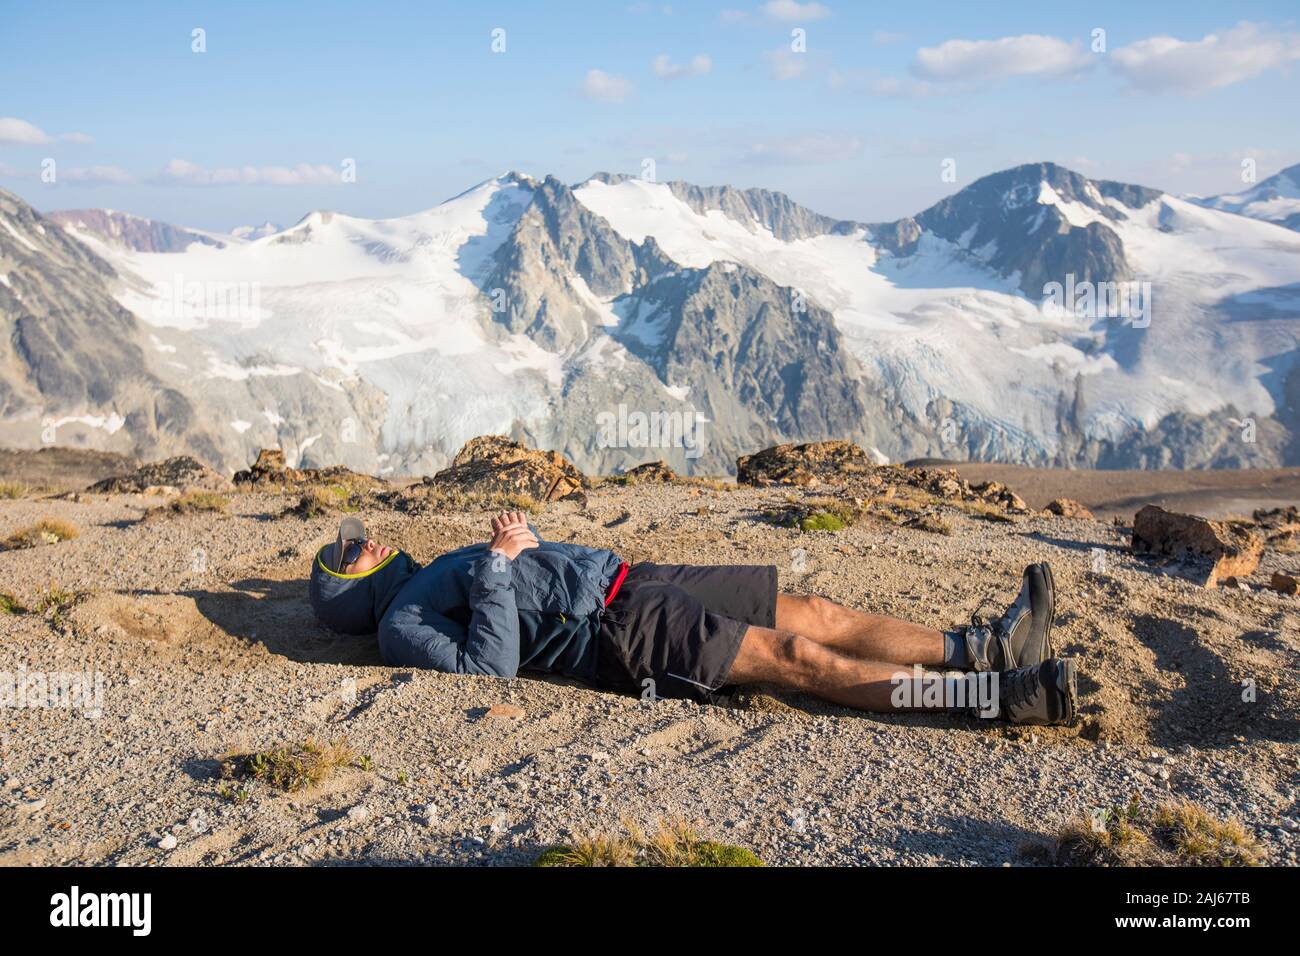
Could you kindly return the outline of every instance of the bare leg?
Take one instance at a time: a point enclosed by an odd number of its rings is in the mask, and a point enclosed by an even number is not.
[[[896,676],[912,680],[912,671],[897,664],[855,658],[796,634],[752,626],[747,629],[727,682],[737,684],[766,683],[811,693],[835,703],[867,711],[885,712],[907,709],[895,705]],[[918,691],[911,699],[919,700],[921,696]]]
[[[778,594],[776,613],[776,629],[803,636],[816,643],[848,656],[865,660],[908,664],[941,665],[944,659],[944,640],[941,631],[885,616],[875,615],[844,607],[819,596]]]

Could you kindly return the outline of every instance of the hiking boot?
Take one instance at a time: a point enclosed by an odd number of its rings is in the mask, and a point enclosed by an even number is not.
[[[1077,678],[1075,661],[1071,659],[1049,658],[1041,663],[1004,672],[999,675],[999,704],[1002,717],[1012,723],[1032,725],[1046,725],[1065,724],[1073,720],[1076,712]]]
[[[974,623],[966,628],[964,634],[968,660],[975,671],[1004,671],[1036,665],[1048,659],[1052,653],[1050,634],[1054,613],[1055,596],[1053,579],[1049,565],[1045,562],[1028,565],[1023,574],[1021,589],[1015,601],[1001,618],[991,622],[985,622],[977,617]]]

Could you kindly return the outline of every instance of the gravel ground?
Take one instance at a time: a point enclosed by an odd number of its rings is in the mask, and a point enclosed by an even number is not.
[[[0,554],[1,589],[30,606],[51,586],[79,593],[61,614],[0,614],[0,671],[103,673],[102,714],[67,708],[0,710],[0,864],[523,864],[548,845],[632,821],[689,820],[708,836],[750,847],[769,864],[1022,865],[1021,849],[1076,815],[1139,795],[1152,800],[1185,797],[1248,825],[1276,864],[1294,864],[1300,843],[1300,701],[1295,678],[1300,639],[1296,599],[1261,589],[1206,591],[1128,555],[1123,528],[1042,516],[1000,524],[953,513],[948,536],[868,520],[838,533],[801,534],[760,520],[762,509],[786,502],[788,491],[641,486],[600,488],[585,508],[562,502],[533,518],[544,537],[610,547],[632,560],[777,564],[784,590],[820,593],[849,605],[943,627],[964,621],[985,597],[1004,602],[1029,560],[1051,560],[1058,586],[1057,650],[1081,660],[1081,719],[1076,727],[1028,729],[968,717],[864,715],[801,697],[745,692],[726,706],[634,699],[534,677],[499,680],[382,667],[372,640],[334,637],[312,622],[303,582],[314,549],[330,538],[337,519],[284,517],[292,497],[235,494],[227,515],[144,516],[162,499],[132,495],[0,500],[0,538],[43,518],[66,520],[81,531],[75,540]],[[253,782],[241,801],[222,794],[221,756],[310,738],[348,741],[372,766],[342,770],[315,789],[287,795]],[[487,512],[364,514],[373,535],[420,559],[486,537]],[[1294,565],[1294,556],[1269,556],[1258,577]],[[523,717],[488,716],[488,708],[505,702],[524,709]],[[1255,700],[1243,701],[1243,681],[1254,682]]]

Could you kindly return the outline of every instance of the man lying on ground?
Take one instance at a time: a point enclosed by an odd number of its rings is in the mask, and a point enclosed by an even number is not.
[[[318,620],[335,631],[355,635],[376,633],[385,664],[509,678],[524,670],[563,674],[603,688],[709,701],[726,686],[762,683],[805,692],[854,709],[881,712],[952,703],[956,677],[922,673],[920,667],[973,672],[997,689],[991,712],[1019,724],[1068,723],[1075,714],[1076,674],[1074,660],[1053,658],[1050,638],[1056,597],[1049,565],[1031,564],[1024,573],[1019,594],[1002,617],[947,632],[847,608],[817,596],[778,593],[775,566],[698,566],[624,562],[610,550],[540,540],[521,512],[507,512],[491,520],[492,540],[445,553],[421,570],[408,555],[369,539],[359,518],[344,518],[337,540],[317,552],[310,580],[310,599]],[[949,693],[927,697],[921,685]],[[919,665],[910,674],[899,665]]]

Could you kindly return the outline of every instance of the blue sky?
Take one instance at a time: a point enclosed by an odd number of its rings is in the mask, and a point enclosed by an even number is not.
[[[1300,97],[1300,32],[1293,3],[1140,3],[798,3],[793,0],[662,3],[26,3],[4,0],[0,21],[0,184],[43,210],[87,206],[112,207],[171,222],[219,230],[271,220],[287,226],[315,207],[370,217],[401,215],[430,206],[508,168],[578,182],[599,169],[635,173],[652,158],[657,178],[775,188],[826,214],[877,222],[913,213],[986,173],[1029,161],[1055,160],[1092,176],[1133,181],[1177,192],[1214,193],[1239,189],[1242,158],[1255,159],[1261,178],[1300,160],[1295,104]],[[942,162],[954,158],[957,182],[942,181]],[[55,159],[56,182],[40,180],[45,159]],[[207,52],[192,52],[194,29],[203,29]],[[341,182],[346,159],[355,160],[356,182]],[[504,29],[504,53],[491,50],[496,28]],[[1093,51],[1095,29],[1105,30],[1105,50]],[[806,49],[796,53],[794,31],[802,29]]]

